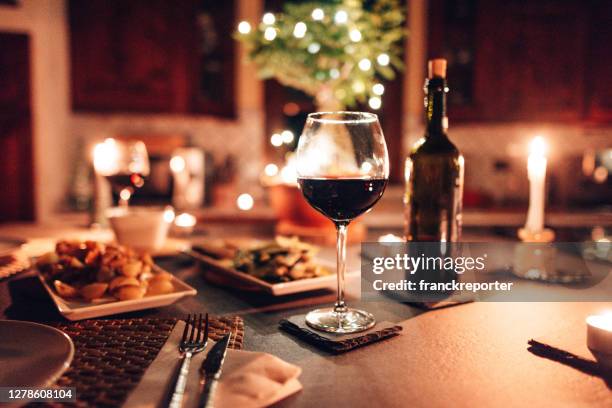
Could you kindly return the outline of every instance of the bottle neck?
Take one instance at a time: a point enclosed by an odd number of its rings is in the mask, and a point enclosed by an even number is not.
[[[426,80],[424,88],[426,93],[425,104],[427,127],[426,137],[430,138],[441,137],[446,137],[446,94],[448,90],[445,78],[434,77]]]

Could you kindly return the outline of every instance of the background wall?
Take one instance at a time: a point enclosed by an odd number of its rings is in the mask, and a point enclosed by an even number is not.
[[[196,144],[214,153],[219,159],[232,153],[241,164],[239,177],[246,186],[257,178],[261,169],[261,155],[263,148],[262,86],[249,65],[243,62],[243,50],[238,46],[237,83],[237,120],[226,120],[203,116],[148,114],[93,114],[73,113],[70,106],[70,87],[68,30],[65,0],[22,0],[17,8],[0,6],[0,31],[22,32],[30,34],[32,43],[32,95],[36,212],[38,221],[45,222],[50,220],[54,214],[63,209],[74,160],[83,153],[76,147],[80,137],[86,144],[94,140],[119,134],[137,134],[142,133],[175,134],[180,133],[191,136]],[[258,20],[262,13],[260,0],[238,0],[237,20]]]
[[[0,6],[0,31],[27,33],[31,39],[31,66],[33,127],[35,198],[37,220],[48,220],[63,200],[67,185],[69,153],[67,147],[71,145],[70,122],[68,50],[67,31],[64,0],[22,0],[18,7],[10,7]]]

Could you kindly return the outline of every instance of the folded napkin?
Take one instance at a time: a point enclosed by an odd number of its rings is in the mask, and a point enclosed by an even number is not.
[[[232,407],[251,408],[265,407],[283,399],[303,388],[298,379],[302,369],[286,362],[270,354],[258,352],[251,352],[228,349],[220,379],[215,396],[214,404],[216,408]],[[124,405],[126,407],[148,408],[166,406],[173,389],[174,383],[180,362],[178,348],[185,322],[179,321],[156,358],[144,374],[142,379],[130,395]],[[201,364],[214,342],[210,339],[207,349],[193,357],[182,407],[196,407],[199,395],[199,369]]]
[[[21,251],[17,251],[9,255],[0,256],[0,279],[6,278],[20,272],[24,271],[29,268],[30,264],[28,257]]]
[[[379,322],[374,327],[362,332],[347,334],[339,334],[316,331],[306,325],[305,319],[305,315],[298,315],[279,321],[279,327],[289,333],[325,351],[332,353],[340,353],[345,352],[398,335],[402,329],[402,327],[389,322]]]

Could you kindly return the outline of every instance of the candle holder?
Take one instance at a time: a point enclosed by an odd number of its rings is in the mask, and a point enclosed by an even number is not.
[[[543,229],[542,231],[534,232],[522,227],[517,233],[522,243],[516,246],[514,253],[514,261],[513,274],[519,277],[527,279],[549,281],[547,282],[556,281],[556,272],[555,261],[556,249],[550,244],[554,238],[554,232],[549,229]]]
[[[518,236],[522,242],[516,246],[514,251],[513,274],[518,277],[526,279],[537,280],[553,283],[572,283],[579,282],[585,279],[585,275],[581,272],[577,272],[560,270],[556,267],[556,248],[552,243],[556,235],[553,230],[545,228],[539,231],[531,231],[526,228],[521,228],[518,232]]]

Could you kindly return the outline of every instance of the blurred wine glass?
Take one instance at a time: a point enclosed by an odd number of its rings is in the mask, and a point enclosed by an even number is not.
[[[371,209],[381,197],[386,187],[389,175],[388,155],[385,140],[376,114],[357,112],[322,112],[309,115],[298,144],[297,153],[297,163],[298,183],[303,194],[309,204],[328,218],[335,224],[337,231],[337,300],[333,308],[318,309],[307,313],[306,320],[308,325],[319,330],[338,333],[350,333],[366,330],[375,324],[375,317],[366,311],[348,308],[344,301],[347,228],[352,220]]]
[[[118,201],[120,206],[128,206],[129,201],[135,190],[143,186],[146,178],[150,172],[149,158],[145,144],[141,141],[135,140],[128,140],[124,141],[108,138],[102,143],[96,145],[94,149],[94,168],[97,174],[105,177],[110,183],[114,191],[119,197]]]

